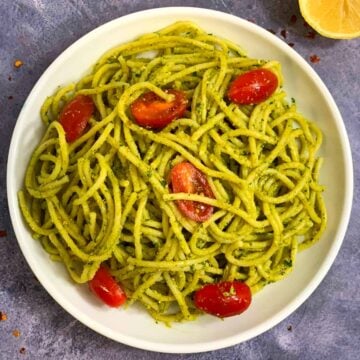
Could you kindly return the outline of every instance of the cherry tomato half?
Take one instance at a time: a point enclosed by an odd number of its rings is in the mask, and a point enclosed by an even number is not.
[[[143,127],[154,129],[160,129],[164,127],[174,120],[182,116],[186,109],[188,102],[184,92],[177,90],[170,89],[165,91],[166,93],[175,95],[174,100],[168,102],[161,98],[153,92],[148,92],[143,94],[131,104],[130,109],[133,116],[137,124]]]
[[[94,104],[91,98],[87,96],[83,95],[77,95],[74,99],[67,103],[63,109],[60,114],[59,121],[62,125],[64,129],[66,134],[66,138],[68,142],[72,142],[76,140],[85,132],[88,122],[94,111]]]
[[[278,85],[278,78],[272,71],[265,69],[255,69],[239,75],[230,85],[228,92],[228,97],[232,102],[245,105],[248,104],[258,104],[264,101],[270,97],[275,91]]]
[[[89,281],[89,286],[92,292],[100,299],[106,304],[111,307],[118,307],[125,303],[127,298],[124,291],[111,275],[105,267],[101,265],[92,280]]]
[[[248,308],[251,302],[252,297],[250,289],[245,283],[238,281],[226,281],[212,284],[207,284],[195,292],[194,299],[195,306],[202,311],[221,318],[240,314]]]
[[[182,162],[173,167],[170,173],[171,188],[174,193],[185,192],[183,193],[197,194],[201,194],[207,197],[214,198],[214,195],[209,185],[206,176],[189,162]],[[211,216],[213,212],[213,206],[189,200],[178,200],[176,203],[180,211],[187,217],[197,222],[203,222]]]

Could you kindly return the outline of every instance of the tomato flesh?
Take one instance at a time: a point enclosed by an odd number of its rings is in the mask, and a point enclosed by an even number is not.
[[[68,142],[72,142],[76,140],[85,132],[88,122],[92,115],[94,111],[94,104],[92,100],[89,96],[82,95],[78,95],[72,100],[68,103],[64,107],[60,114],[59,121],[62,125],[64,129],[66,134],[66,138]]]
[[[167,89],[166,93],[174,95],[174,99],[168,102],[163,99],[153,92],[147,92],[142,95],[131,104],[130,107],[131,112],[136,123],[141,126],[152,129],[161,129],[176,119],[180,117],[185,113],[188,102],[185,93],[179,90]]]
[[[111,307],[118,307],[125,303],[127,298],[124,291],[111,275],[108,270],[104,266],[100,266],[93,279],[89,281],[89,287],[92,292],[101,300],[106,304]]]
[[[228,317],[241,314],[243,312],[250,306],[252,297],[250,288],[244,283],[239,281],[226,281],[212,284],[207,284],[195,292],[194,299],[195,306],[202,311],[221,318]]]
[[[278,78],[272,71],[265,69],[255,69],[239,75],[230,85],[227,96],[232,102],[243,105],[258,104],[266,100],[274,93],[278,86]]]
[[[210,198],[214,198],[214,195],[212,191],[205,175],[189,162],[182,162],[173,167],[170,173],[170,177],[172,192],[176,193],[180,192],[194,194],[200,194]],[[176,203],[180,211],[187,217],[197,222],[204,222],[213,214],[213,206],[194,201],[186,200],[177,200]]]

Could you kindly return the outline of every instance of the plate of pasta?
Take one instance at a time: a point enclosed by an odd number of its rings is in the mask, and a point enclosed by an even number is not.
[[[102,335],[131,346],[154,351],[178,353],[202,352],[231,346],[261,334],[287,317],[310,296],[328,271],[341,245],[349,219],[353,190],[351,153],[345,128],[336,104],[322,81],[301,56],[276,37],[254,24],[231,15],[204,9],[180,7],[155,9],[127,15],[97,28],[73,44],[54,61],[38,81],[25,103],[17,121],[10,147],[7,173],[8,198],[11,217],[20,247],[33,272],[52,297],[75,318]]]

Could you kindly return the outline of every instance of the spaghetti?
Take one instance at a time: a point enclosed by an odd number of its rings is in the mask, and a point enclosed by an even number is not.
[[[246,282],[254,293],[270,283],[281,279],[293,269],[298,252],[314,244],[320,237],[326,225],[326,211],[322,196],[323,188],[318,182],[321,160],[316,154],[322,142],[322,134],[315,124],[298,113],[294,102],[289,104],[281,87],[267,100],[257,105],[237,105],[228,102],[225,94],[230,82],[238,75],[252,69],[261,68],[271,69],[282,83],[280,63],[249,58],[241,48],[231,42],[209,34],[191,22],[178,22],[113,49],[102,56],[90,72],[76,83],[63,87],[47,99],[41,109],[41,118],[48,129],[31,157],[25,176],[24,189],[19,192],[19,202],[23,215],[33,234],[53,260],[63,262],[74,282],[84,283],[93,278],[101,263],[105,262],[113,275],[124,287],[131,303],[140,301],[156,320],[167,323],[194,319],[198,312],[192,301],[192,294],[205,284],[225,280],[240,280]],[[157,132],[138,126],[131,118],[129,107],[144,91],[152,91],[165,100],[171,98],[164,88],[174,88],[185,92],[191,106],[184,116]],[[64,129],[58,121],[60,111],[67,102],[79,94],[91,96],[96,107],[87,132],[73,143],[67,143]],[[171,193],[167,178],[172,167],[183,161],[189,162],[206,175],[215,198],[197,194]],[[183,216],[175,204],[179,200],[189,200],[211,205],[216,210],[204,223],[197,223]]]

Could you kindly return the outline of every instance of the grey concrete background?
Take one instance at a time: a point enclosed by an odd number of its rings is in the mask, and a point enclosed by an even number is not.
[[[360,359],[360,244],[360,103],[359,98],[360,86],[359,67],[360,39],[348,41],[338,41],[316,36],[312,39],[310,29],[304,26],[296,1],[266,0],[207,0],[193,1],[149,0],[63,1],[41,0],[1,0],[0,5],[0,138],[0,229],[8,234],[0,233],[0,311],[7,315],[7,321],[0,321],[0,360],[27,359],[189,359],[247,359],[251,360],[306,359]],[[148,352],[119,344],[93,332],[66,313],[47,293],[33,276],[20,251],[10,222],[6,197],[6,161],[11,135],[21,107],[34,84],[49,64],[67,47],[85,33],[110,20],[132,12],[149,8],[180,5],[209,8],[227,12],[251,20],[267,29],[271,29],[286,42],[294,44],[294,48],[312,65],[332,93],[343,116],[352,147],[355,169],[355,189],[352,216],[344,243],[334,264],[323,282],[307,301],[293,314],[271,330],[245,343],[215,352],[187,355],[172,355]],[[18,70],[13,66],[15,59],[21,59],[25,64]],[[310,56],[316,54],[321,60],[317,63],[310,63]],[[296,23],[291,22],[291,15],[298,17]],[[20,336],[14,336],[14,330],[19,330]]]

